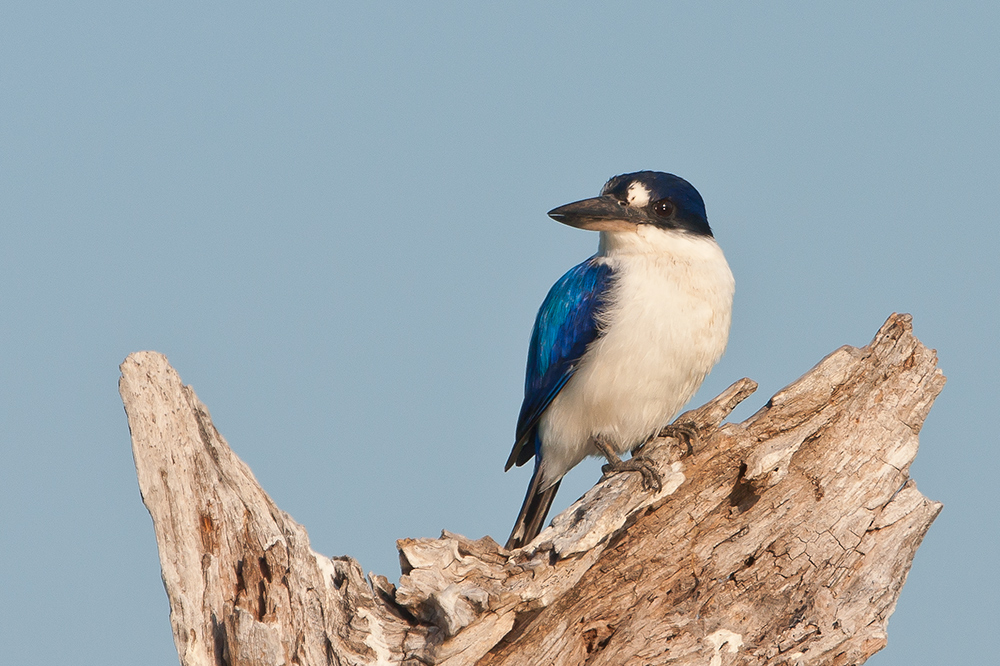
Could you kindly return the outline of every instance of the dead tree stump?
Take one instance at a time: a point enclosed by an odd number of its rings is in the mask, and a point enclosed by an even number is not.
[[[183,665],[334,664],[524,664],[597,665],[860,664],[886,644],[886,627],[915,552],[942,505],[923,498],[908,475],[924,419],[945,381],[934,354],[913,337],[910,316],[893,314],[866,348],[840,347],[742,423],[721,422],[757,385],[742,379],[712,401],[677,420],[695,424],[702,436],[690,455],[669,438],[657,439],[646,448],[664,475],[664,488],[657,494],[642,491],[639,475],[616,475],[599,483],[525,548],[509,553],[488,537],[474,541],[446,532],[438,539],[401,539],[398,544],[403,570],[398,588],[378,574],[365,577],[355,559],[325,557],[311,550],[306,531],[273,503],[215,428],[205,407],[159,353],[132,353],[121,366],[120,390],[127,414],[142,497],[153,519],[176,645]]]

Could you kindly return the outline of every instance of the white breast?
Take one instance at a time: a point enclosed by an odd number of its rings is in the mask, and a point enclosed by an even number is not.
[[[591,438],[602,434],[621,454],[643,442],[668,423],[690,399],[726,349],[735,281],[715,239],[643,226],[636,232],[602,233],[599,256],[615,269],[615,281],[608,308],[602,322],[602,336],[591,345],[579,368],[543,414],[539,424],[542,441],[542,472],[545,485],[552,484],[588,455],[596,455]]]

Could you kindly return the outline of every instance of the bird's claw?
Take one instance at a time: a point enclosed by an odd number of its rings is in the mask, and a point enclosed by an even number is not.
[[[676,439],[678,443],[686,449],[686,455],[692,455],[694,452],[694,447],[699,441],[699,432],[697,426],[693,423],[674,423],[661,429],[656,437],[670,437]]]
[[[642,476],[644,489],[659,492],[662,490],[662,478],[659,472],[651,461],[643,457],[639,456],[625,461],[620,461],[616,463],[609,462],[602,467],[602,471],[605,477],[612,474],[624,472],[639,472]]]

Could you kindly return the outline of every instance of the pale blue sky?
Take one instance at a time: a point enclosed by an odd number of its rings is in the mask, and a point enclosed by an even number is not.
[[[891,311],[912,312],[918,337],[937,350],[949,382],[927,421],[912,474],[922,492],[946,506],[924,542],[891,623],[889,648],[868,662],[877,666],[991,662],[998,619],[996,405],[1000,180],[1000,3],[620,3],[584,8],[578,3],[475,3],[96,3],[5,2],[0,23],[0,474],[0,641],[11,664],[176,664],[150,520],[140,501],[117,384],[117,366],[131,350],[162,351],[212,411],[216,424],[279,505],[307,527],[317,551],[358,557],[365,569],[398,577],[394,539],[452,532],[505,539],[529,478],[526,468],[503,474],[521,396],[525,352],[535,310],[554,279],[595,250],[596,236],[548,220],[551,207],[596,194],[608,176],[641,169],[673,171],[696,185],[738,282],[730,349],[695,400],[702,401],[744,375],[762,386],[735,416],[743,419],[838,345],[867,343]],[[556,509],[564,507],[598,479],[598,465],[585,463],[562,486]]]

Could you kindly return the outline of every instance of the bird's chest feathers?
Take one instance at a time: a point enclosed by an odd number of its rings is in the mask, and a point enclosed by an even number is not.
[[[705,257],[700,247],[696,256],[645,253],[613,254],[604,258],[615,270],[615,279],[600,317],[601,335],[590,346],[572,378],[552,406],[584,433],[608,435],[622,451],[628,449],[668,422],[690,398],[724,352],[728,336],[734,282],[720,250],[713,242]]]
[[[725,294],[725,284],[717,284],[711,272],[688,263],[639,256],[619,263],[608,309],[602,315],[602,335],[594,344],[578,373],[589,374],[596,391],[605,395],[625,394],[622,398],[663,398],[664,394],[673,394],[685,402],[691,397],[687,385],[693,381],[699,384],[724,351],[728,334],[731,293]]]

